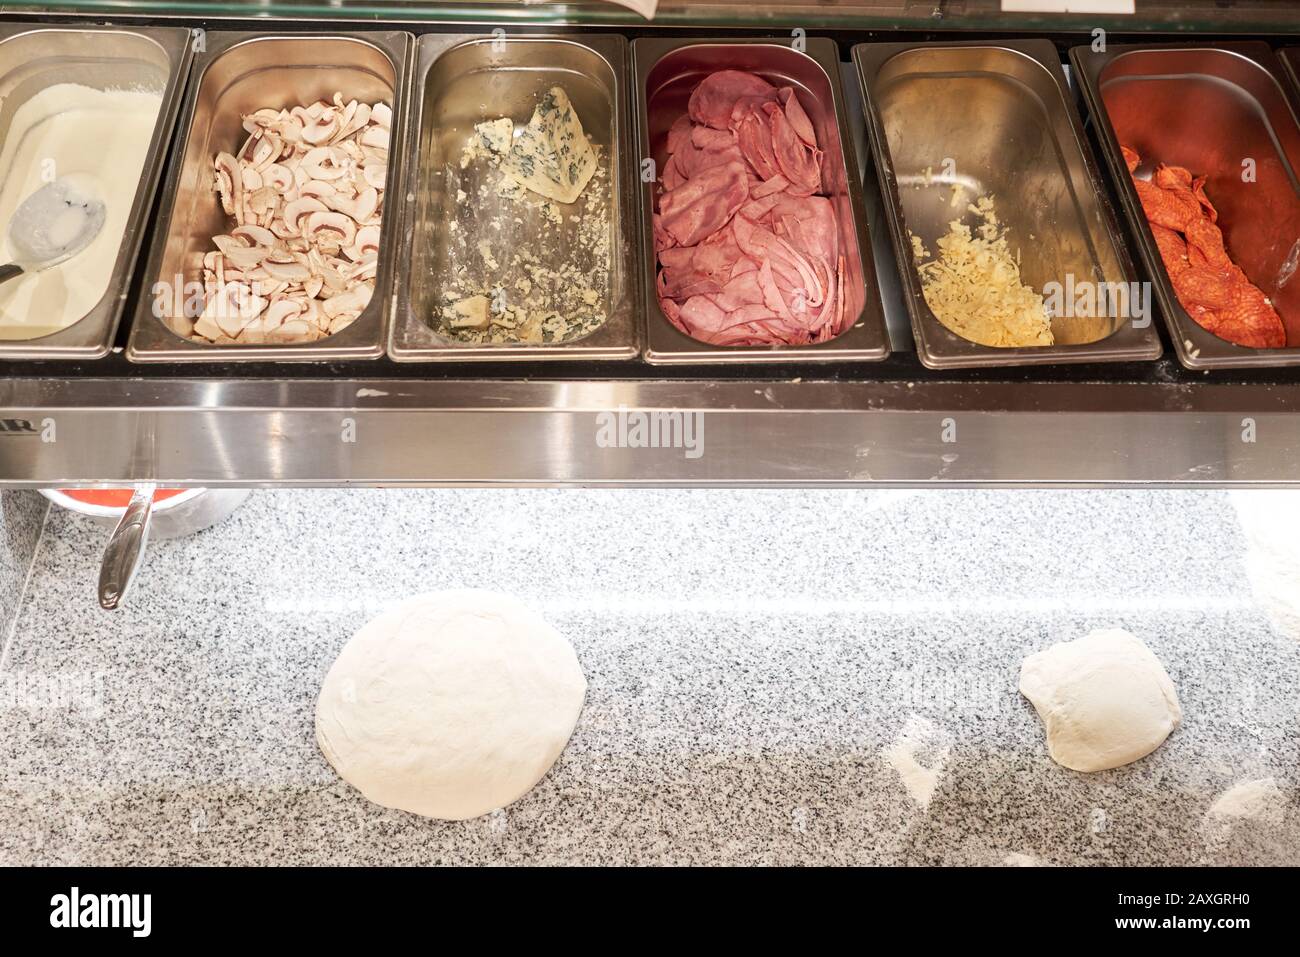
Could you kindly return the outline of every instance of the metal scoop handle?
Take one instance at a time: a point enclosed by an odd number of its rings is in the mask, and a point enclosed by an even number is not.
[[[20,265],[13,263],[0,265],[0,283],[23,274],[25,270]]]
[[[146,548],[156,486],[152,483],[136,486],[131,500],[110,538],[103,557],[99,581],[99,603],[105,610],[114,610],[122,604],[142,563]]]

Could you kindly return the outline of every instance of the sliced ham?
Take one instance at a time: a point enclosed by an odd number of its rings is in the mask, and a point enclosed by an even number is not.
[[[660,202],[660,213],[663,227],[681,246],[693,246],[725,226],[749,197],[747,173],[743,163],[733,161],[725,164],[699,170],[685,183],[663,195]]]
[[[809,118],[799,102],[792,88],[787,87],[782,89],[778,94],[778,98],[784,109],[786,119],[799,137],[807,145],[815,150],[817,145],[815,131]]]
[[[735,132],[739,150],[761,180],[768,180],[780,173],[773,145],[770,125],[767,113],[761,107],[745,112],[736,123]]]
[[[714,72],[699,83],[692,93],[688,105],[689,120],[715,129],[726,130],[730,128],[732,109],[740,97],[761,96],[775,93],[776,88],[766,81],[752,73],[732,70]]]
[[[792,87],[776,87],[756,75],[738,71],[720,71],[704,79],[691,94],[687,115],[678,118],[668,132],[668,155],[653,225],[659,262],[657,291],[665,316],[685,334],[718,345],[808,344],[833,338],[845,329],[845,311],[841,287],[844,263],[835,208],[822,192],[822,151],[818,148],[815,128]]]
[[[689,115],[683,115],[676,120],[668,132],[667,148],[670,154],[674,154],[680,151],[685,142],[689,141],[694,128]]]
[[[820,173],[821,152],[804,142],[788,119],[786,112],[774,104],[768,104],[765,108],[769,116],[773,149],[778,167],[791,183],[793,191],[803,195],[812,195],[821,189]]]

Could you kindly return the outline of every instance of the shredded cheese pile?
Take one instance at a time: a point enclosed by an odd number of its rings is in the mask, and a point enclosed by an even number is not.
[[[938,257],[932,259],[918,236],[911,235],[912,247],[927,304],[943,325],[958,335],[982,345],[997,347],[1041,346],[1054,344],[1049,315],[1042,296],[1020,280],[1018,256],[1012,256],[1004,230],[997,217],[992,198],[985,195],[966,208],[983,221],[975,230],[956,219],[949,224],[949,232],[938,240]]]

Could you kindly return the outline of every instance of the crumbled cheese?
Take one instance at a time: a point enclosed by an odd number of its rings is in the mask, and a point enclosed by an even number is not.
[[[453,328],[477,329],[486,328],[489,322],[489,303],[487,297],[482,295],[478,295],[457,301],[451,306],[443,311]]]
[[[475,134],[470,137],[463,150],[460,159],[460,168],[465,169],[475,161],[485,160],[495,165],[500,162],[500,158],[510,150],[513,137],[513,122],[508,116],[498,119],[479,122],[475,127]]]
[[[607,319],[604,306],[611,293],[613,256],[610,211],[612,189],[608,153],[582,136],[595,164],[579,195],[568,205],[520,184],[508,168],[510,164],[493,146],[493,129],[518,131],[510,150],[529,140],[527,130],[506,118],[504,123],[489,120],[476,124],[461,153],[461,172],[447,166],[450,216],[452,220],[445,260],[435,267],[447,303],[482,299],[488,306],[484,323],[471,325],[449,308],[435,309],[431,322],[438,333],[456,341],[476,344],[555,343],[579,339],[598,329]],[[553,90],[542,99],[558,102]]]
[[[1018,261],[1008,246],[1005,228],[999,223],[992,199],[986,195],[967,207],[980,221],[974,229],[958,220],[951,221],[947,234],[937,240],[938,256],[932,260],[918,236],[910,237],[927,305],[943,325],[958,335],[982,345],[1001,347],[1053,345],[1050,316],[1041,295],[1020,280]]]
[[[513,122],[508,116],[496,119],[484,121],[476,124],[475,129],[479,135],[484,146],[493,153],[506,154],[511,149],[513,138]]]

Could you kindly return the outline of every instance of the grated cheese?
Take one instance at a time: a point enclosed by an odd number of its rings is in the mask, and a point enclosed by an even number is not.
[[[1042,296],[1020,280],[1018,256],[1012,255],[1003,225],[998,220],[992,199],[986,195],[967,207],[981,221],[974,229],[958,220],[951,221],[948,232],[937,241],[938,257],[932,258],[919,237],[911,235],[912,248],[927,305],[943,325],[956,334],[981,345],[1003,347],[1052,345],[1054,341],[1048,312]]]

